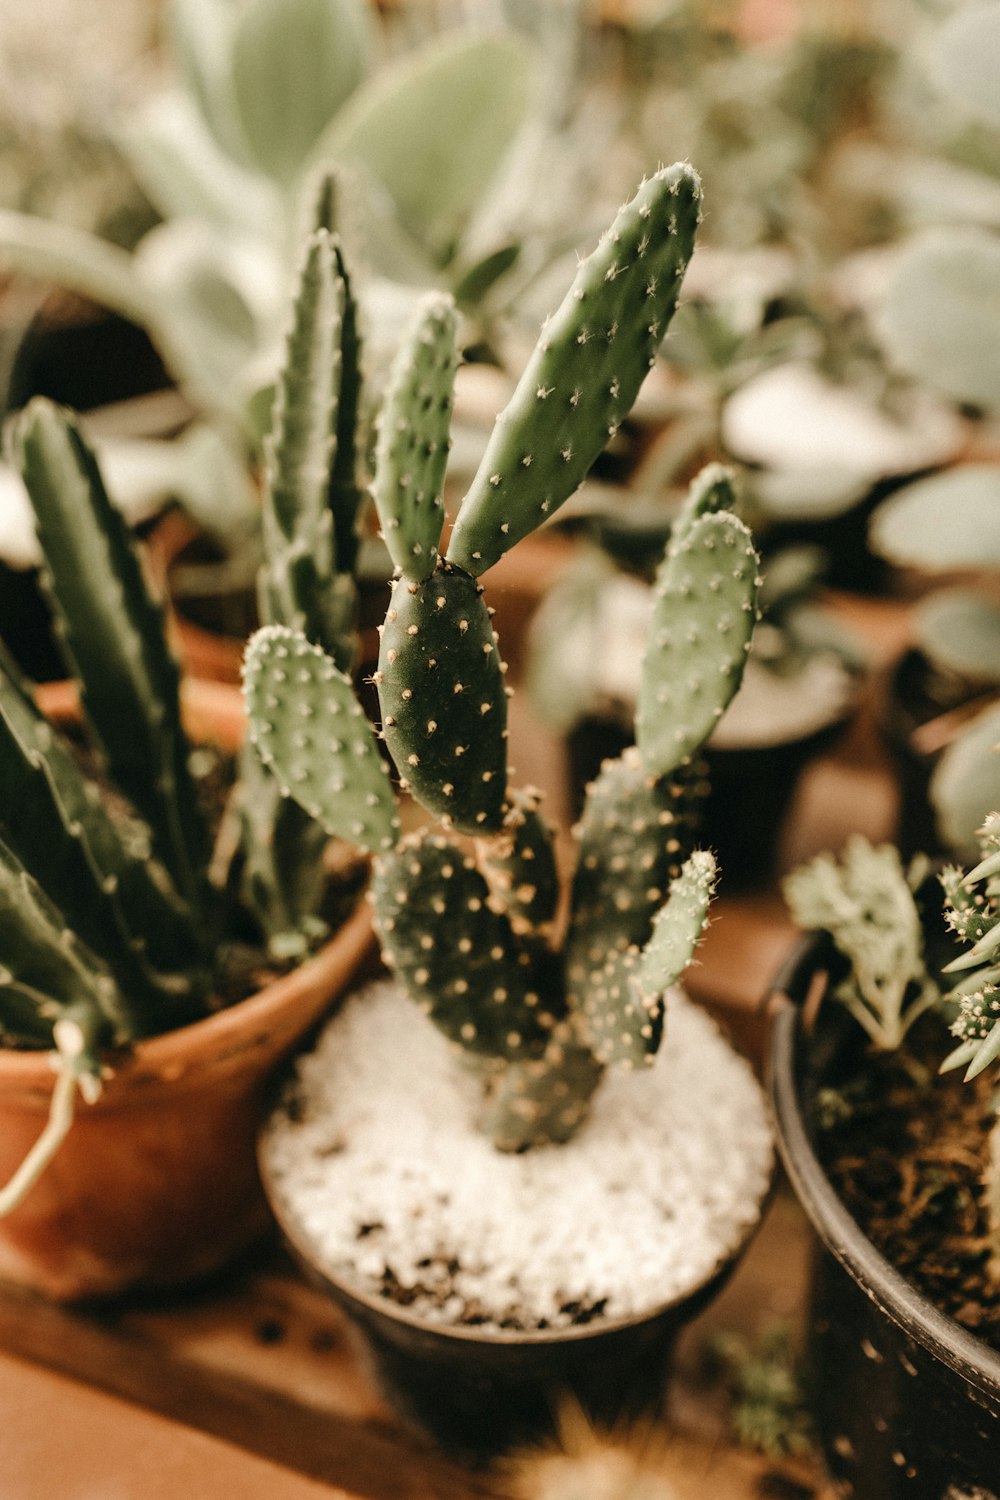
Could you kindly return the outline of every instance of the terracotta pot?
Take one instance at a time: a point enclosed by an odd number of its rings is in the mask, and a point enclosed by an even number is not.
[[[827,1463],[841,1493],[863,1500],[991,1500],[1000,1475],[1000,1354],[937,1309],[888,1262],[865,1235],[835,1191],[814,1148],[810,1101],[829,1076],[846,1013],[834,1012],[815,1033],[804,1022],[799,1006],[822,991],[832,959],[828,943],[814,937],[799,946],[774,983],[775,1016],[769,1056],[769,1085],[782,1158],[792,1184],[821,1241],[815,1264],[809,1320],[815,1415]]]
[[[141,1042],[117,1059],[96,1104],[79,1103],[69,1135],[21,1204],[0,1221],[0,1276],[64,1301],[100,1297],[130,1289],[170,1286],[212,1272],[256,1236],[269,1221],[256,1167],[254,1143],[267,1075],[350,982],[373,943],[370,913],[365,901],[324,948],[293,971],[247,999],[188,1026]],[[54,1078],[46,1053],[0,1049],[0,1181],[7,1182],[42,1132],[49,1110]],[[193,736],[234,750],[243,736],[240,694],[219,684],[188,682],[184,694],[185,722]],[[58,682],[38,691],[43,704],[56,718],[73,711],[74,685]]]

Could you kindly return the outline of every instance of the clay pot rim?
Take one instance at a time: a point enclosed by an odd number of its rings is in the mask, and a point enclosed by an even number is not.
[[[222,1060],[255,1033],[271,1034],[284,1012],[295,1009],[305,997],[326,984],[327,976],[339,972],[349,960],[353,969],[374,941],[370,907],[364,896],[352,913],[318,951],[250,996],[191,1023],[139,1041],[132,1047],[113,1055],[113,1070],[101,1097],[86,1108],[89,1114],[115,1107],[116,1096],[137,1081],[145,1083],[160,1076],[168,1079],[176,1068],[203,1054]],[[51,1092],[55,1078],[48,1049],[0,1049],[0,1087]]]
[[[772,1026],[768,1049],[766,1079],[781,1159],[797,1197],[823,1244],[882,1313],[929,1353],[966,1382],[993,1397],[1000,1396],[1000,1354],[933,1305],[888,1261],[866,1236],[835,1191],[812,1145],[798,1086],[799,1065],[809,1038],[800,1008],[818,975],[824,971],[830,947],[821,935],[812,935],[797,945],[777,975],[771,989]]]
[[[349,1311],[391,1322],[452,1348],[518,1349],[579,1344],[661,1321],[686,1321],[689,1304],[692,1318],[739,1262],[761,1225],[777,1182],[777,1154],[773,1153],[771,1175],[754,1220],[745,1226],[736,1244],[689,1289],[643,1312],[613,1319],[597,1315],[589,1323],[543,1329],[487,1329],[475,1326],[456,1326],[422,1316],[326,1267],[306,1230],[292,1218],[274,1190],[264,1147],[266,1122],[258,1137],[257,1155],[258,1169],[270,1211],[296,1260],[310,1278]],[[279,1087],[289,1077],[287,1068],[277,1081]]]

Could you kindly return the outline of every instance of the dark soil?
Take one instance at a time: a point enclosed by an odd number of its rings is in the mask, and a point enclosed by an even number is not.
[[[870,1239],[903,1276],[940,1309],[988,1343],[1000,1350],[1000,1270],[990,1270],[989,1235],[984,1188],[989,1130],[995,1119],[995,1081],[986,1075],[964,1084],[961,1071],[939,1077],[937,1069],[950,1041],[939,1019],[927,1016],[913,1029],[906,1048],[892,1054],[864,1053],[857,1074],[846,1087],[820,1089],[815,1099],[816,1135],[820,1156],[836,1190]]]

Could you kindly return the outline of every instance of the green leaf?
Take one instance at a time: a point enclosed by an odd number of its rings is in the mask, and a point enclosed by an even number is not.
[[[932,476],[898,491],[878,508],[869,531],[872,548],[896,565],[921,568],[938,574],[952,570],[1000,568],[1000,470],[994,465],[966,465]]]
[[[392,199],[403,229],[430,249],[440,263],[445,264],[472,213],[481,200],[526,115],[533,75],[532,58],[526,45],[509,34],[439,39],[383,70],[360,89],[317,144],[317,159],[349,161],[377,178]]]
[[[236,9],[231,0],[171,0],[169,18],[169,37],[172,54],[182,81],[193,103],[216,140],[228,155],[238,157],[241,153],[241,143],[232,84],[231,57]]]
[[[232,50],[232,82],[238,118],[251,162],[283,184],[298,175],[320,134],[365,77],[368,68],[371,29],[368,5],[362,0],[245,0],[240,12]]]
[[[948,848],[964,859],[975,857],[979,851],[975,834],[989,813],[1000,805],[1000,708],[993,707],[979,716],[944,752],[931,778],[931,798],[936,811],[939,832]]]
[[[995,0],[981,0],[979,4],[964,5],[949,18],[936,35],[932,57],[937,78],[963,110],[992,125],[1000,125],[1000,7]]]
[[[1000,607],[972,590],[942,589],[922,600],[916,609],[915,624],[918,642],[926,654],[939,666],[980,683],[1000,683]]]
[[[967,228],[935,231],[913,241],[903,249],[888,286],[879,316],[879,329],[890,360],[904,372],[957,401],[991,409],[1000,405],[1000,239],[985,231]]]

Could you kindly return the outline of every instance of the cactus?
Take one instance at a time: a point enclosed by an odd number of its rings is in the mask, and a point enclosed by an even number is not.
[[[384,772],[373,773],[374,746],[349,706],[351,684],[317,645],[281,626],[265,626],[252,640],[246,656],[245,685],[252,738],[284,789],[333,833],[357,839],[373,853],[372,898],[384,955],[413,999],[466,1055],[483,1080],[482,1126],[502,1150],[563,1141],[578,1127],[607,1064],[648,1064],[662,1037],[664,1000],[701,936],[716,875],[714,858],[693,848],[704,773],[693,757],[738,685],[756,612],[757,565],[749,535],[728,509],[728,477],[714,469],[695,482],[683,534],[656,583],[659,625],[644,672],[640,708],[646,742],[605,768],[586,800],[566,942],[557,944],[559,888],[551,833],[539,814],[537,796],[508,789],[505,673],[479,574],[548,513],[538,497],[562,503],[627,410],[671,312],[698,218],[699,184],[689,167],[660,172],[621,213],[543,336],[459,513],[446,558],[432,559],[440,540],[438,496],[453,364],[449,314],[439,298],[424,304],[394,366],[376,453],[374,498],[399,571],[383,628],[377,680],[384,738],[401,783],[442,826],[399,837]],[[501,452],[534,455],[513,483],[490,483]],[[677,678],[678,689],[668,709],[662,690]],[[351,738],[337,726],[359,723]]]
[[[951,1029],[959,1042],[943,1065],[945,1071],[965,1066],[967,1080],[977,1076],[1000,1058],[1000,912],[997,877],[1000,872],[1000,813],[990,814],[979,833],[981,860],[965,874],[951,866],[942,873],[941,879],[946,901],[945,917],[951,930],[971,947],[945,967],[945,973],[962,975],[948,997],[960,1007]]]

